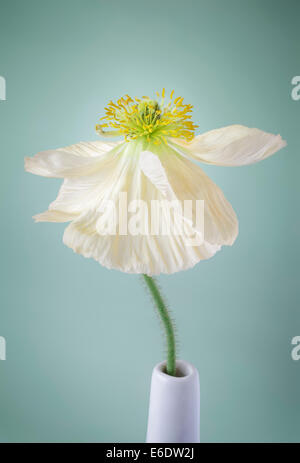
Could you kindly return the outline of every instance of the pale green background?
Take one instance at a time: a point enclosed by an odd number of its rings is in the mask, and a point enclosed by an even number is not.
[[[214,258],[189,271],[159,279],[177,320],[180,357],[195,364],[201,376],[201,437],[203,442],[300,441],[300,362],[291,360],[291,338],[300,334],[299,305],[299,125],[300,103],[291,99],[291,78],[300,74],[299,1],[249,0],[193,0],[111,1],[81,0],[30,1],[0,0],[0,74],[7,79],[7,101],[0,102],[1,196],[1,297],[0,334],[7,339],[7,360],[0,362],[0,440],[41,442],[144,441],[151,370],[164,356],[159,324],[139,277],[105,269],[95,262],[76,255],[61,243],[65,224],[34,224],[31,216],[46,209],[57,193],[61,181],[36,177],[23,172],[23,158],[39,151],[97,138],[93,128],[108,100],[125,94],[136,95],[152,94],[163,87],[174,90],[195,106],[194,119],[202,132],[236,122],[282,135],[288,142],[288,147],[263,163],[243,168],[204,167],[205,171],[220,185],[237,212],[240,222],[240,234],[234,247],[223,250]]]

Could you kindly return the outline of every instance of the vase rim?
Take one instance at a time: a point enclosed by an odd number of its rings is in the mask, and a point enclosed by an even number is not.
[[[166,361],[161,362],[154,367],[153,373],[154,373],[170,381],[179,382],[190,380],[193,376],[197,375],[197,371],[195,367],[190,363],[180,359],[176,360],[176,376],[169,375],[165,372],[166,366]]]

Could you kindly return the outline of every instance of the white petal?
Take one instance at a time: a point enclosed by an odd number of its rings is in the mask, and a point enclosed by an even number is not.
[[[280,135],[274,135],[260,130],[256,128],[250,128],[240,125],[234,125],[214,130],[197,136],[190,142],[185,142],[182,140],[176,140],[176,144],[181,146],[184,150],[185,154],[197,160],[210,164],[226,166],[240,166],[255,163],[264,159],[270,156],[285,146],[286,142],[282,139]]]
[[[89,175],[84,175],[65,179],[61,187],[56,200],[51,203],[49,207],[50,210],[57,210],[66,212],[70,214],[78,214],[85,210],[95,201],[99,203],[101,200],[106,198],[108,189],[109,189],[111,184],[116,181],[118,175],[118,171],[117,167],[122,165],[122,155],[117,152],[110,152],[106,154],[98,161],[94,171]]]
[[[55,223],[63,222],[67,222],[73,220],[76,216],[77,215],[65,213],[60,211],[53,210],[49,210],[42,213],[38,214],[33,217],[34,218],[36,222],[57,222]]]
[[[171,201],[177,198],[168,180],[167,175],[164,169],[158,156],[150,151],[143,151],[140,156],[139,164],[142,171],[156,187],[167,199]]]
[[[97,224],[100,215],[95,211],[90,211],[69,224],[65,231],[63,240],[66,245],[85,257],[94,259],[107,268],[119,270],[128,273],[144,273],[150,275],[156,275],[162,273],[170,274],[179,271],[189,269],[195,265],[201,260],[210,258],[220,249],[220,245],[212,245],[208,243],[195,247],[188,245],[181,236],[155,236],[151,235],[147,236],[140,235],[136,236],[129,235],[99,235]]]
[[[48,168],[48,176],[53,176],[55,160],[58,159],[62,168],[58,174],[67,176],[73,174],[65,179],[59,191],[57,199],[50,204],[49,210],[35,216],[34,219],[38,222],[44,221],[55,222],[67,222],[77,217],[94,199],[99,200],[106,195],[107,186],[116,175],[115,167],[116,163],[115,159],[119,157],[119,144],[114,145],[115,149],[111,150],[110,144],[96,143],[96,149],[94,143],[90,142],[71,146],[64,150],[58,150],[48,155],[48,152],[41,153],[32,158],[28,158],[28,162],[32,169],[26,169],[32,172],[46,175],[46,168]],[[67,162],[73,162],[72,160],[76,161],[73,168],[67,169]],[[86,152],[90,152],[91,156],[86,156]],[[84,154],[80,155],[81,150]]]
[[[205,174],[201,168],[190,161],[164,145],[160,149],[160,161],[156,165],[156,170],[158,171],[163,169],[165,173],[165,183],[163,187],[164,191],[169,191],[169,199],[177,198],[179,201],[192,200],[194,206],[197,200],[204,200],[204,240],[212,244],[227,245],[232,245],[236,238],[238,233],[238,222],[234,210],[219,187]],[[162,191],[162,182],[163,174],[157,172],[155,176],[144,162],[143,171],[156,186]],[[196,223],[195,213],[193,213],[193,222]],[[147,157],[149,160],[149,153]]]
[[[220,249],[222,244],[232,244],[237,234],[237,223],[235,215],[230,205],[225,199],[222,193],[205,175],[200,168],[195,168],[194,164],[184,159],[175,152],[166,147],[159,157],[150,152],[140,154],[138,148],[134,149],[130,142],[121,157],[115,159],[115,169],[116,175],[106,187],[106,197],[101,199],[95,197],[81,214],[66,229],[64,235],[64,243],[78,253],[87,257],[91,257],[108,268],[116,269],[130,273],[145,273],[149,275],[164,273],[172,273],[190,268],[203,259],[207,259],[212,256]],[[119,192],[127,192],[128,206],[132,200],[143,200],[148,206],[148,212],[151,208],[150,200],[162,200],[167,198],[190,199],[205,199],[205,230],[204,243],[196,246],[191,246],[185,236],[173,234],[166,235],[141,234],[133,235],[129,232],[125,234],[121,234],[119,229],[120,217],[126,213],[123,207],[118,207]],[[102,223],[103,213],[109,224],[116,222],[115,234],[104,233]],[[113,200],[116,207],[116,215],[108,207],[101,211],[105,199]],[[142,213],[141,222],[145,224],[148,220],[148,213]],[[162,220],[166,217],[163,209]]]
[[[70,177],[88,175],[92,174],[98,167],[98,162],[102,157],[103,155],[119,145],[119,143],[105,143],[97,141],[98,142],[82,142],[68,147],[55,150],[50,150],[38,153],[34,156],[25,158],[25,170],[34,174],[49,177]]]

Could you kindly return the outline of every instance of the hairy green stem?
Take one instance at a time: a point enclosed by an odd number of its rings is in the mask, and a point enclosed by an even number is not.
[[[167,358],[166,373],[174,377],[176,373],[176,354],[175,337],[173,324],[169,314],[168,310],[164,301],[157,285],[155,281],[152,277],[143,274],[143,277],[150,292],[152,296],[165,330],[167,341]]]

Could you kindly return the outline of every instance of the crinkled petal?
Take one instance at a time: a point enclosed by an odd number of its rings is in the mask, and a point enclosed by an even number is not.
[[[176,198],[180,201],[192,201],[193,209],[193,223],[196,224],[196,212],[195,208],[197,200],[204,200],[204,240],[212,244],[227,245],[232,245],[238,234],[238,221],[235,213],[231,205],[226,199],[220,188],[205,174],[201,168],[176,152],[164,145],[160,149],[160,161],[166,175],[169,189]],[[161,188],[154,175],[150,173],[148,168],[149,176],[159,189]],[[146,164],[144,164],[144,171],[145,173]],[[165,190],[168,186],[164,186]]]
[[[139,148],[129,142],[121,157],[115,159],[116,180],[107,184],[106,198],[94,198],[78,217],[69,224],[64,233],[64,243],[78,253],[94,259],[108,268],[120,270],[129,273],[144,273],[150,275],[164,273],[168,274],[193,267],[199,260],[211,258],[224,244],[232,244],[237,234],[237,222],[235,214],[219,188],[210,181],[200,168],[195,169],[194,164],[180,156],[168,147],[160,148],[160,152],[156,154],[149,152],[140,153]],[[163,226],[169,211],[163,200],[172,200],[175,198],[181,201],[185,199],[205,199],[205,226],[204,241],[198,245],[192,245],[186,235],[178,235],[172,232],[166,235],[151,233],[149,215],[152,200],[161,201],[162,206],[160,218]],[[138,233],[133,235],[130,225],[135,217],[134,210],[128,211],[133,201],[141,200],[147,205],[146,209],[140,209],[138,223],[143,224]],[[128,213],[127,230],[120,232],[120,223]],[[127,204],[119,205],[120,193],[126,193]],[[107,199],[113,202],[114,207],[110,208],[106,203]],[[180,219],[175,211],[175,220]],[[107,224],[112,226],[108,233]]]
[[[43,213],[37,214],[33,217],[36,222],[53,222],[57,223],[64,222],[68,222],[72,220],[77,216],[73,214],[69,214],[58,210],[48,210],[44,212]]]
[[[99,165],[98,161],[102,162],[102,156],[120,144],[118,143],[105,143],[97,141],[95,142],[82,142],[68,147],[55,150],[50,150],[37,153],[34,157],[25,157],[25,170],[29,172],[40,176],[61,178],[87,175],[91,175],[94,171],[98,169]]]
[[[161,161],[158,156],[150,151],[142,151],[140,157],[139,162],[139,166],[142,171],[148,178],[156,187],[167,199],[171,201],[176,200],[176,196],[170,184],[165,170],[162,165]]]
[[[74,219],[84,210],[88,207],[91,202],[105,196],[107,186],[116,175],[115,165],[115,160],[119,155],[119,143],[86,142],[75,145],[54,151],[40,153],[32,158],[27,158],[27,170],[33,173],[48,176],[66,176],[55,201],[53,201],[50,205],[48,210],[33,217],[38,222],[44,221],[53,222],[66,222]]]
[[[117,233],[113,235],[105,234],[101,235],[98,223],[101,215],[95,210],[87,212],[69,224],[64,233],[63,241],[66,245],[85,257],[94,259],[109,269],[114,269],[129,273],[144,273],[150,275],[156,275],[162,273],[169,274],[188,269],[195,265],[201,260],[210,258],[220,249],[220,245],[214,245],[205,242],[200,246],[190,246],[182,236],[168,235],[170,236],[140,235],[134,236],[130,234],[124,235]]]
[[[186,155],[204,163],[225,166],[239,166],[251,164],[258,162],[270,156],[285,146],[286,142],[282,139],[280,135],[274,135],[255,128],[250,128],[240,125],[233,125],[213,130],[197,136],[190,143],[183,140],[176,140],[174,145],[179,145],[184,151]]]

